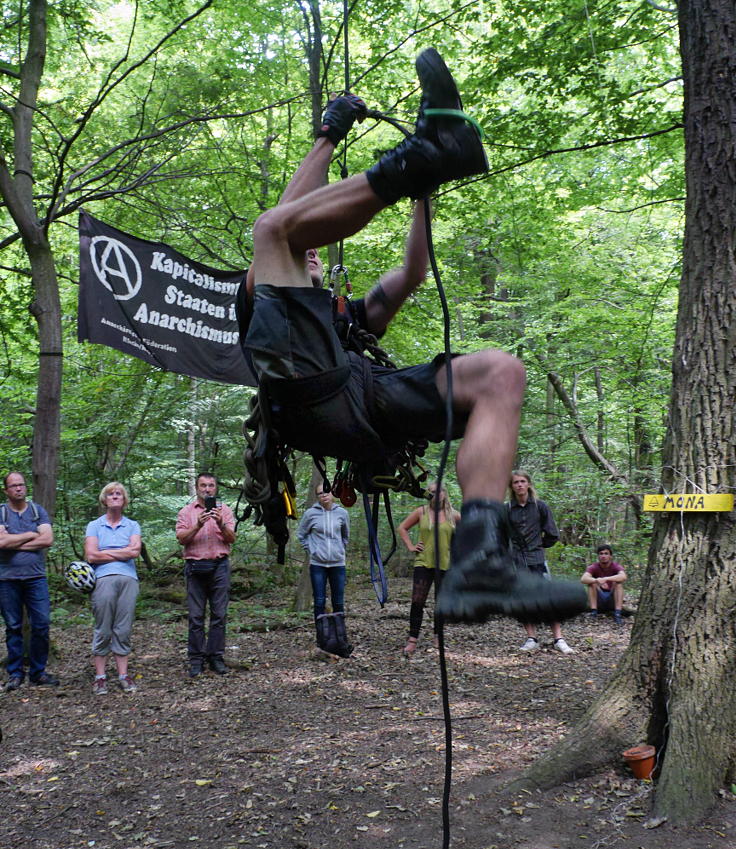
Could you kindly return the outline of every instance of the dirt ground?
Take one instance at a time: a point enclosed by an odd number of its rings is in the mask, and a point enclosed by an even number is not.
[[[260,849],[375,849],[434,849],[442,846],[442,801],[445,751],[437,656],[426,627],[412,661],[401,658],[407,627],[409,580],[393,580],[393,600],[382,612],[367,589],[349,586],[349,631],[356,648],[352,659],[335,662],[318,659],[308,627],[264,633],[241,633],[235,621],[227,645],[232,672],[224,678],[209,673],[191,681],[186,674],[186,621],[136,621],[131,667],[140,689],[130,696],[112,688],[106,697],[91,695],[90,629],[79,625],[53,629],[60,656],[51,669],[64,679],[58,690],[29,687],[0,696],[0,849],[136,849],[140,847],[256,847]],[[603,773],[541,793],[508,793],[505,784],[568,729],[605,682],[627,642],[631,625],[617,630],[607,618],[602,623],[571,622],[564,634],[577,653],[566,657],[552,650],[548,628],[542,631],[543,649],[531,657],[518,651],[523,632],[517,624],[502,619],[477,628],[449,627],[446,635],[454,736],[454,765],[451,801],[451,846],[465,849],[716,849],[736,849],[736,800],[728,792],[706,821],[693,829],[647,828],[651,783],[634,780],[622,763]]]

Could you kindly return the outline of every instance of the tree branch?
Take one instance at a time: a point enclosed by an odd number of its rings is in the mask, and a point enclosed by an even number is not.
[[[677,130],[681,130],[684,126],[680,121],[670,126],[650,133],[633,136],[625,136],[613,139],[607,139],[585,144],[561,148],[548,149],[532,156],[517,161],[487,172],[477,177],[453,185],[453,187],[437,193],[438,197],[455,190],[460,187],[484,180],[522,167],[535,161],[542,160],[557,155],[580,151],[585,151],[603,147],[616,145],[656,137]]]
[[[61,190],[65,162],[70,153],[72,148],[94,113],[112,91],[136,70],[147,62],[161,47],[184,27],[211,6],[214,0],[206,0],[203,4],[191,14],[183,19],[170,30],[148,51],[139,59],[131,64],[115,79],[111,81],[111,77],[127,58],[135,24],[135,19],[129,38],[125,54],[121,59],[111,70],[97,95],[77,121],[78,125],[75,131],[70,138],[66,139],[59,153],[59,165],[52,192],[52,202],[44,219],[46,228],[54,218],[53,210],[56,205],[56,197]],[[136,3],[136,20],[138,7]]]
[[[642,511],[642,505],[640,496],[630,490],[630,482],[627,476],[605,457],[592,440],[580,416],[577,404],[564,387],[561,377],[547,366],[542,356],[532,351],[535,357],[542,367],[555,392],[566,410],[576,432],[578,439],[589,458],[593,464],[615,481],[625,486],[628,491],[627,496],[638,519]]]

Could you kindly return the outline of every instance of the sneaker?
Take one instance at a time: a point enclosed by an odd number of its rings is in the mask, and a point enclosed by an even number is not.
[[[107,684],[107,677],[102,677],[100,678],[95,678],[93,685],[93,695],[104,695],[108,693]]]
[[[455,81],[438,52],[433,47],[425,50],[417,57],[416,68],[423,91],[415,133],[381,158],[366,174],[372,188],[381,199],[390,204],[405,196],[417,199],[429,196],[442,183],[488,171],[488,162],[478,129],[460,115],[446,116],[427,115],[427,110],[436,109],[462,111],[462,103]]]
[[[493,613],[515,618],[523,623],[560,622],[584,612],[588,607],[587,593],[580,582],[551,580],[525,569],[516,570],[508,545],[506,510],[502,503],[491,501],[474,501],[464,507],[451,548],[451,567],[445,575],[437,600],[436,611],[448,622],[481,623]]]
[[[559,638],[554,641],[554,649],[566,655],[575,653],[574,649],[571,648],[563,638]]]
[[[539,649],[539,643],[537,639],[529,637],[519,649],[521,651],[527,652],[531,652],[535,651]]]
[[[203,663],[200,661],[191,661],[189,669],[189,677],[194,678],[202,674],[203,670]]]
[[[10,692],[16,690],[20,688],[23,682],[23,677],[19,676],[13,676],[8,679],[6,683],[4,688],[6,692]]]
[[[623,621],[622,612],[619,610],[615,610],[613,614],[614,622],[617,626],[623,626]]]
[[[209,661],[209,665],[211,670],[217,674],[222,675],[228,674],[229,670],[221,657],[212,657]]]
[[[595,623],[598,619],[599,614],[597,610],[590,610],[587,615],[590,621]]]
[[[131,693],[137,691],[137,686],[134,681],[132,677],[127,673],[126,675],[119,678],[118,684],[123,691]]]
[[[60,682],[59,678],[49,673],[45,672],[35,679],[31,679],[32,684],[40,686],[58,686]]]

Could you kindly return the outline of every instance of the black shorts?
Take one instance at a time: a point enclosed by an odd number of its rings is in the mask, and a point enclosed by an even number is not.
[[[251,356],[256,373],[271,397],[273,423],[284,443],[313,454],[357,461],[375,460],[387,455],[410,439],[443,440],[445,433],[445,403],[437,390],[436,375],[442,364],[441,354],[430,363],[397,370],[381,367],[354,353],[344,351],[332,325],[332,296],[327,290],[304,287],[278,287],[260,284],[255,287],[254,311],[244,344]],[[454,415],[453,438],[463,436],[468,414],[457,410]]]

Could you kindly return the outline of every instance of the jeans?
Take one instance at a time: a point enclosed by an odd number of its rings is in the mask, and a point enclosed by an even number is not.
[[[325,613],[326,597],[326,586],[329,579],[332,612],[344,612],[344,592],[346,580],[346,566],[335,566],[327,567],[316,564],[310,564],[310,577],[312,586],[314,605],[314,619]]]
[[[188,656],[190,661],[202,661],[206,658],[224,658],[226,621],[230,587],[230,568],[229,559],[225,558],[219,563],[211,574],[199,574],[187,566],[187,601],[189,620],[188,645]],[[205,626],[206,608],[208,601],[210,608],[209,633],[205,638]]]
[[[33,680],[37,679],[45,672],[49,651],[50,602],[47,578],[45,576],[24,580],[0,580],[0,609],[6,624],[7,664],[8,678],[24,677],[23,660],[23,607],[27,610],[31,629],[29,657],[29,677]]]

